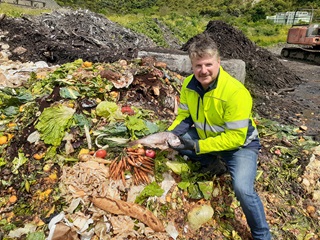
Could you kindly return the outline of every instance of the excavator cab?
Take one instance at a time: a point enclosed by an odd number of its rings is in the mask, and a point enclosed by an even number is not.
[[[305,25],[294,26],[289,29],[287,37],[287,43],[292,44],[299,44],[309,46],[320,46],[320,29],[319,24],[310,24],[310,25],[303,26]]]
[[[285,58],[290,58],[311,61],[320,64],[320,23],[313,23],[314,13],[314,9],[300,9],[295,12],[293,18],[291,19],[292,23],[292,26],[289,30],[287,36],[287,45],[293,44],[292,48],[291,46],[283,48],[281,52],[281,56]]]
[[[320,37],[320,24],[311,24],[309,27],[307,34],[307,37]],[[318,41],[319,43],[319,40]]]

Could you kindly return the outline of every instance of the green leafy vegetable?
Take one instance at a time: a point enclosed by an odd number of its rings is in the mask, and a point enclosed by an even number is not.
[[[50,78],[53,80],[60,80],[65,78],[70,74],[72,73],[82,65],[83,61],[82,59],[78,59],[73,62],[66,63],[62,65],[51,74]]]
[[[6,161],[4,158],[0,158],[0,167],[6,165],[7,162]]]
[[[99,131],[93,131],[94,133],[94,135],[99,135],[103,133],[104,133],[110,136],[118,137],[122,137],[129,138],[128,131],[127,127],[126,127],[124,122],[117,122],[115,123],[104,126],[104,128],[103,129],[99,129]]]
[[[75,89],[74,89],[71,87],[64,87],[60,89],[60,96],[63,98],[72,99],[76,99],[80,96],[81,96],[79,92]]]
[[[45,232],[32,232],[34,233],[29,233],[27,236],[26,240],[45,240],[46,238],[45,234],[43,233]]]
[[[202,193],[205,199],[207,200],[211,198],[213,191],[213,182],[211,181],[207,181],[203,182],[197,182],[200,190]]]
[[[156,196],[161,197],[164,192],[164,190],[155,182],[153,182],[151,183],[145,187],[142,191],[137,197],[135,201],[136,203],[141,204],[142,204],[145,199],[149,197]]]
[[[28,160],[29,159],[24,156],[24,153],[18,153],[18,157],[15,157],[13,161],[12,160],[13,165],[12,169],[12,173],[17,174],[18,174],[18,171],[19,167],[26,163]]]
[[[173,161],[167,161],[166,164],[173,172],[179,175],[181,175],[183,173],[190,172],[190,169],[188,164],[183,162]]]
[[[188,187],[188,197],[192,199],[200,199],[204,197],[197,183],[191,183]]]
[[[115,102],[103,101],[99,103],[96,108],[96,112],[98,116],[108,118],[109,116],[117,111],[119,111],[119,107],[118,106]]]
[[[63,105],[57,105],[46,109],[42,113],[39,118],[39,122],[36,124],[35,128],[39,131],[41,135],[41,139],[43,139],[46,144],[50,144],[55,146],[59,146],[64,136],[66,131],[70,126],[72,122],[75,111],[76,110]]]
[[[25,90],[24,88],[17,89],[3,88],[5,89],[0,89],[0,107],[3,103],[3,105],[8,106],[17,106],[32,100],[33,98],[33,97],[30,92]]]
[[[147,130],[147,127],[144,120],[141,119],[136,116],[129,116],[126,122],[126,126],[128,129],[133,140],[137,138],[137,134],[139,137],[139,131],[140,133]]]
[[[134,115],[132,116],[128,116],[128,117],[125,124],[129,131],[132,139],[134,139],[146,136],[150,134],[156,133],[160,131],[160,129],[157,123],[156,123],[146,120],[140,118],[139,115]]]
[[[74,114],[74,117],[75,123],[77,126],[81,126],[82,127],[86,125],[90,127],[91,127],[92,123],[84,114]]]
[[[181,189],[185,190],[189,188],[187,187],[189,187],[191,183],[188,181],[182,181],[178,183],[178,187]]]
[[[10,116],[12,116],[17,115],[19,111],[17,107],[11,106],[9,107],[4,109],[4,111],[3,111],[5,115]]]
[[[112,124],[120,120],[124,120],[125,119],[125,115],[122,114],[121,110],[118,105],[114,102],[107,101],[103,101],[99,103],[96,108],[96,112],[98,116],[103,117],[108,119],[111,124],[112,122]]]
[[[149,121],[145,121],[145,124],[147,128],[146,136],[147,135],[159,132],[159,128],[157,124],[154,123]]]

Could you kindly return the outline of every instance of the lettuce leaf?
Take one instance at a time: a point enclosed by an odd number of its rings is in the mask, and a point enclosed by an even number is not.
[[[119,106],[116,103],[107,101],[103,101],[99,103],[96,108],[96,112],[98,116],[107,118],[112,114],[113,114],[119,110]]]
[[[19,152],[18,155],[18,157],[15,157],[12,162],[13,166],[12,167],[12,173],[14,174],[18,174],[18,169],[28,161],[28,159],[29,158],[25,157],[24,153]]]
[[[66,132],[70,126],[72,122],[75,111],[76,110],[63,105],[57,105],[49,108],[47,108],[43,111],[39,118],[39,122],[36,124],[35,128],[40,132],[41,138],[45,143],[55,146],[59,146]]]
[[[152,182],[144,188],[141,192],[136,198],[135,203],[142,204],[146,198],[156,196],[161,197],[164,192],[164,191],[156,182]]]
[[[168,168],[169,168],[175,173],[179,175],[183,174],[184,173],[190,173],[190,168],[188,164],[184,162],[174,161],[167,161],[166,164]]]
[[[121,110],[118,105],[114,102],[107,101],[103,101],[99,103],[96,108],[96,112],[98,116],[106,118],[111,124],[113,124],[119,121],[125,121],[123,120],[127,117],[126,116],[122,114]]]

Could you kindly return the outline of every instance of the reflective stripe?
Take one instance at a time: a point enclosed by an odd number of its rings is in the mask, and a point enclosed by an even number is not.
[[[197,122],[195,123],[195,127],[202,130],[202,131],[211,132],[217,133],[222,132],[226,131],[225,130],[223,127],[215,125],[213,126],[210,125]]]
[[[217,133],[218,132],[224,132],[225,130],[223,127],[215,125],[211,126],[211,125],[206,124],[206,128],[208,131]]]
[[[230,122],[226,122],[226,127],[229,129],[236,129],[248,127],[249,119],[244,119],[246,120],[242,120]]]
[[[204,123],[196,122],[194,124],[195,127],[204,131]]]
[[[183,110],[189,110],[188,106],[189,105],[185,104],[180,103],[179,105],[179,109],[180,108]]]
[[[255,139],[258,137],[258,132],[256,128],[255,128],[251,135],[248,137],[247,137],[246,141],[243,146],[247,146],[249,144]]]
[[[206,123],[204,126],[204,123],[196,122],[195,125],[195,127],[200,129],[204,131],[214,132],[216,133],[225,131],[225,128],[217,125],[210,125]],[[248,124],[249,120],[247,119],[245,120],[243,120],[231,122],[226,123],[226,128],[231,129],[237,129],[244,128],[248,127]]]
[[[206,130],[206,132],[212,132],[216,133],[223,132],[226,130],[222,127],[218,126],[209,126],[208,124],[204,125],[205,124],[197,122],[193,124],[196,128],[202,130],[203,132],[205,128]],[[254,130],[250,136],[247,136],[247,138],[243,146],[245,146],[249,145],[252,141],[258,137],[258,132],[256,128],[254,128]],[[238,122],[242,122],[244,121],[240,121]]]

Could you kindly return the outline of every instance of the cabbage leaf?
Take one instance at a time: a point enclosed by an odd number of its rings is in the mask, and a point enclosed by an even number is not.
[[[35,127],[40,133],[41,139],[47,144],[55,146],[59,146],[66,132],[70,126],[72,122],[74,113],[75,113],[75,109],[62,105],[57,105],[52,107],[45,109],[42,113],[39,118],[39,122],[37,123]]]

